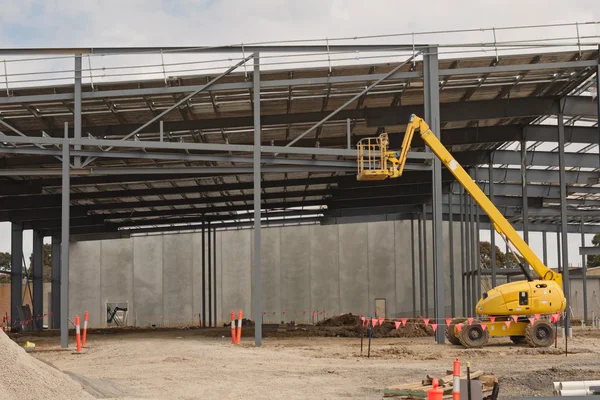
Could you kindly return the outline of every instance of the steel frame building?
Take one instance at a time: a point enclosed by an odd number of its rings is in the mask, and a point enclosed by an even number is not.
[[[215,230],[254,227],[253,315],[261,315],[261,226],[320,223],[329,224],[411,219],[419,232],[418,256],[413,250],[413,273],[421,273],[425,232],[427,219],[433,220],[434,280],[442,283],[445,273],[458,274],[458,266],[444,264],[442,246],[442,220],[461,224],[468,245],[461,249],[464,313],[473,308],[481,292],[481,275],[489,274],[495,286],[498,274],[511,275],[517,271],[497,269],[493,254],[490,271],[481,269],[478,253],[479,229],[491,229],[487,218],[417,139],[409,156],[408,172],[399,180],[360,184],[355,180],[356,154],[352,147],[359,139],[388,130],[393,147],[400,143],[402,128],[411,113],[421,114],[502,211],[526,237],[532,231],[561,233],[560,248],[568,298],[567,232],[600,233],[598,154],[565,152],[565,142],[586,144],[586,150],[600,142],[598,99],[578,95],[598,82],[600,59],[597,49],[559,52],[440,59],[437,45],[350,45],[328,46],[235,46],[204,48],[2,49],[1,55],[73,57],[73,85],[8,88],[0,99],[0,220],[12,222],[12,266],[21,265],[23,229],[34,229],[33,281],[34,285],[33,315],[42,314],[42,238],[52,236],[53,313],[60,315],[61,345],[67,347],[69,242],[168,232],[207,231],[209,243]],[[83,84],[82,57],[97,54],[143,54],[162,52],[188,54],[238,54],[240,60],[220,74],[175,77],[162,80]],[[260,69],[262,55],[343,52],[388,52],[403,50],[413,54],[398,63],[277,70]],[[12,267],[12,319],[18,324],[23,269]],[[435,319],[445,318],[444,285],[435,285]],[[558,142],[555,151],[538,151],[527,143]],[[261,324],[255,324],[255,344],[262,344]],[[557,125],[539,124],[547,116],[555,116]],[[521,143],[520,152],[505,148],[513,142]],[[444,343],[444,330],[437,330],[437,343]],[[589,119],[588,127],[574,123]],[[451,302],[458,301],[452,286]],[[450,252],[455,251],[450,234]]]

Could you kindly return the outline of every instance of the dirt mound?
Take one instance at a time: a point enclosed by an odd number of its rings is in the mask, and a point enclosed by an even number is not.
[[[361,320],[359,316],[348,314],[329,318],[317,323],[314,331],[312,332],[314,336],[335,337],[360,337],[361,333]],[[393,321],[386,321],[381,325],[379,324],[373,327],[372,336],[374,338],[411,337],[425,337],[433,335],[433,330],[430,326],[426,327],[422,322],[408,321],[405,326],[401,326],[397,330]],[[369,327],[362,328],[364,337],[368,337],[369,333]]]
[[[62,372],[34,358],[18,345],[6,336],[5,332],[0,332],[0,392],[5,400],[36,399],[64,399],[68,400],[93,399],[95,398],[84,391],[81,385]]]
[[[573,368],[563,368],[551,367],[551,368],[534,371],[523,375],[517,374],[508,376],[500,377],[499,380],[501,387],[505,385],[520,387],[528,390],[539,391],[539,394],[551,394],[553,389],[553,382],[563,381],[595,380],[600,379],[600,371],[596,370],[588,370]]]

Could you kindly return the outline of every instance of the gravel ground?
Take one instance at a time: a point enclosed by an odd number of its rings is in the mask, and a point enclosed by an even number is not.
[[[458,356],[463,363],[470,360],[472,369],[494,374],[500,378],[500,399],[509,399],[524,395],[551,395],[553,381],[568,380],[600,379],[600,331],[577,332],[568,345],[572,353],[565,357],[562,342],[559,348],[535,349],[513,345],[508,339],[494,339],[484,349],[465,349],[449,345],[436,346],[431,338],[382,338],[373,340],[371,358],[360,357],[360,340],[355,338],[285,337],[270,337],[265,339],[262,348],[255,348],[251,338],[243,338],[241,346],[231,346],[226,329],[218,330],[192,330],[102,335],[90,335],[85,355],[76,356],[62,352],[39,352],[35,356],[76,377],[86,386],[85,381],[94,382],[94,395],[99,398],[104,384],[107,388],[106,397],[130,399],[199,398],[215,399],[230,398],[265,399],[279,398],[294,399],[316,398],[323,399],[343,398],[380,399],[386,386],[419,381],[429,374],[443,375],[447,369],[452,369],[452,361]],[[32,339],[40,349],[57,346],[58,338],[23,338],[18,341]]]

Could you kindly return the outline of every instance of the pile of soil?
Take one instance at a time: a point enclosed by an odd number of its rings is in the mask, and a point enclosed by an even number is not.
[[[26,353],[24,349],[11,340],[5,333],[0,331],[0,390],[1,398],[6,400],[37,399],[64,399],[68,400],[95,399],[92,395],[85,392],[81,385],[67,375]]]
[[[362,323],[360,317],[352,314],[346,314],[330,318],[317,322],[314,336],[323,336],[328,337],[332,336],[347,337],[360,337]],[[405,326],[400,325],[399,329],[396,329],[394,321],[386,321],[381,325],[377,325],[373,327],[372,338],[412,337],[422,337],[433,336],[434,332],[431,326],[425,326],[423,322],[413,321],[408,321]],[[370,331],[366,327],[362,328],[363,336],[368,337]]]
[[[600,379],[600,372],[596,370],[589,370],[574,368],[563,368],[551,367],[551,368],[534,371],[523,375],[519,374],[499,377],[499,382],[501,387],[508,386],[520,393],[527,394],[550,395],[553,391],[553,382],[566,381],[596,380]]]

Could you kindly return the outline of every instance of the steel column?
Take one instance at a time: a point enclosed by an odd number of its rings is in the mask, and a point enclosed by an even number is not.
[[[53,235],[52,238],[51,251],[52,249],[51,258],[52,263],[51,272],[52,279],[51,286],[51,302],[49,312],[49,321],[52,329],[60,329],[60,301],[61,297],[60,293],[61,283],[61,257],[60,253],[61,247],[60,235]]]
[[[471,280],[471,303],[470,308],[474,313],[475,306],[477,299],[477,279],[476,275],[478,271],[478,260],[479,254],[477,254],[477,249],[478,247],[475,227],[476,223],[475,215],[476,215],[475,211],[476,205],[473,198],[469,195],[470,228],[471,248],[471,269],[472,273],[470,278]]]
[[[450,278],[451,300],[451,316],[455,318],[455,288],[454,253],[454,242],[453,219],[453,202],[452,202],[454,194],[453,193],[453,183],[450,186],[450,196],[448,196],[450,213],[448,222],[449,228],[449,253],[450,260],[449,264],[450,268]]]
[[[561,247],[561,240],[560,235],[561,225],[557,223],[556,227],[557,245],[557,267],[558,271],[562,273],[562,268]]]
[[[43,291],[43,234],[35,229],[33,232],[33,243],[32,266],[31,264],[33,281],[33,307],[32,314],[34,321],[33,325],[35,330],[41,331],[43,327]]]
[[[423,288],[422,297],[424,297],[424,303],[425,315],[429,315],[429,297],[428,264],[428,245],[426,244],[431,243],[428,241],[427,228],[427,211],[425,203],[422,207],[423,229],[423,263],[422,267],[423,279]]]
[[[208,326],[211,327],[213,326],[212,314],[212,297],[213,299],[212,292],[212,243],[211,224],[210,219],[207,224],[207,234],[208,238],[207,243],[207,249],[208,271]]]
[[[21,317],[22,293],[23,271],[23,266],[22,262],[23,258],[23,227],[22,223],[16,222],[12,222],[11,227],[11,312],[11,325],[13,331],[20,331],[21,327]]]
[[[253,102],[254,108],[253,112],[254,122],[254,142],[253,161],[254,173],[253,178],[254,186],[253,190],[254,198],[254,258],[252,276],[252,295],[253,316],[255,320],[255,346],[262,346],[262,295],[261,272],[261,166],[260,162],[261,156],[261,108],[260,103],[261,99],[260,90],[260,57],[259,53],[254,53],[253,86]]]
[[[496,252],[495,237],[496,231],[492,223],[490,229],[490,237],[491,253],[490,251],[491,259],[491,283],[492,287],[497,287],[496,264]],[[494,203],[494,171],[493,162],[490,162],[489,167],[489,197],[491,202]],[[492,152],[491,158],[493,158],[493,154]]]
[[[527,166],[526,162],[527,158],[527,150],[526,141],[522,140],[520,143],[521,159],[521,185],[522,203],[523,225],[523,238],[526,243],[529,243],[529,239],[528,202],[527,179]],[[527,267],[529,266],[526,260],[524,262],[524,266]]]
[[[476,253],[475,255],[477,263],[477,267],[476,286],[477,284],[476,293],[476,298],[475,303],[481,298],[481,252],[480,227],[481,209],[476,202],[474,202],[474,206],[476,214],[475,236],[476,242]],[[479,167],[475,166],[475,176],[477,181],[478,173],[478,168]]]
[[[547,233],[546,231],[542,231],[542,244],[543,250],[542,248],[543,254],[543,261],[544,265],[548,266],[547,251]]]
[[[464,190],[463,190],[465,209],[465,249],[466,271],[465,280],[466,284],[465,288],[466,298],[466,303],[467,313],[464,315],[468,316],[472,315],[471,287],[471,283],[472,257],[471,247],[472,243],[471,234],[471,222],[470,203],[471,199],[469,194]]]
[[[410,225],[411,223],[411,251],[412,273],[412,282],[413,304],[413,317],[417,317],[417,294],[416,277],[416,273],[415,246],[414,236],[415,232],[414,225],[414,216],[415,215],[411,214]]]
[[[567,205],[566,199],[567,195],[567,184],[565,174],[565,153],[564,149],[565,145],[564,124],[564,116],[562,113],[557,115],[558,123],[558,142],[559,162],[560,204],[562,244],[563,278],[563,288],[567,303],[566,316],[564,322],[565,332],[568,332],[570,324],[570,314],[569,310],[570,304],[570,292],[569,271],[568,256]]]
[[[202,324],[202,328],[206,328],[206,324],[207,320],[206,315],[206,239],[206,220],[203,214],[201,229],[202,241],[201,239],[202,253],[202,313],[202,318],[201,316]]]
[[[419,214],[418,223],[418,241],[419,263],[419,292],[420,314],[425,316],[424,309],[424,301],[425,293],[424,289],[423,270],[424,261],[423,252],[424,254],[423,247],[423,236],[422,232],[423,220]]]
[[[62,201],[61,208],[62,212],[61,235],[61,295],[60,304],[61,308],[60,312],[61,348],[68,348],[68,329],[69,283],[69,270],[70,210],[70,152],[68,134],[68,123],[64,123],[64,136],[62,152]]]
[[[74,105],[73,109],[74,115],[74,138],[77,140],[81,139],[82,131],[82,54],[75,54],[74,97]],[[74,157],[74,164],[75,168],[81,168],[81,157]],[[75,145],[73,150],[77,151],[81,150],[81,145]]]
[[[432,218],[433,238],[433,270],[436,284],[434,288],[434,301],[435,319],[442,322],[446,316],[445,303],[445,275],[443,246],[442,213],[442,176],[441,161],[435,156],[432,164],[433,196],[433,214]],[[429,47],[427,53],[423,57],[424,89],[424,100],[425,119],[438,139],[440,139],[440,127],[439,78],[438,47]],[[438,344],[443,344],[445,340],[445,331],[441,329],[436,331],[436,339]]]
[[[217,316],[217,281],[216,262],[217,258],[216,257],[216,249],[217,251],[216,242],[216,227],[213,231],[213,278],[214,282],[213,299],[213,311],[215,320],[215,324],[218,326],[219,320]]]
[[[587,291],[587,271],[586,258],[584,254],[582,254],[582,265],[581,272],[582,270],[583,287],[583,312],[584,318],[583,320],[585,325],[587,325],[588,317]],[[581,223],[581,247],[585,247],[584,219],[582,215],[580,225]]]
[[[462,303],[462,315],[466,315],[467,304],[466,289],[465,268],[466,264],[465,247],[466,244],[464,224],[465,224],[464,211],[464,188],[460,185],[459,196],[460,220],[460,232],[461,244],[460,248],[461,258],[461,281]]]

